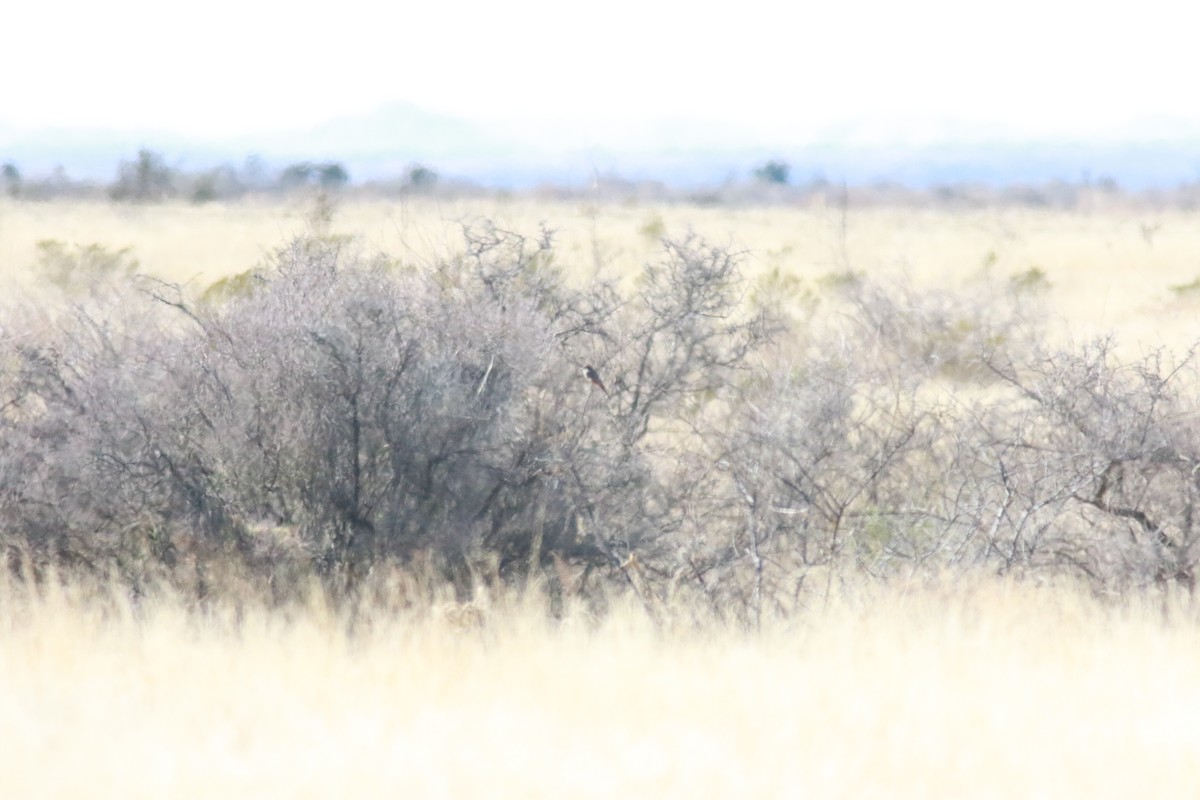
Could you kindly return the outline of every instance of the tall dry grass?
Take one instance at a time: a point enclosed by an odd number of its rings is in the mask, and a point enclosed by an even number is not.
[[[1200,792],[1200,741],[1193,728],[1200,707],[1200,632],[1194,612],[1134,601],[1113,608],[1072,589],[983,581],[969,584],[863,590],[753,634],[694,619],[681,608],[678,623],[659,626],[617,597],[614,612],[598,619],[575,607],[558,620],[547,615],[539,595],[504,594],[466,607],[430,603],[399,614],[378,609],[350,626],[345,616],[315,603],[287,615],[258,609],[196,611],[164,597],[139,603],[61,591],[31,601],[10,586],[0,607],[0,789],[3,797],[802,797],[1188,797]]]

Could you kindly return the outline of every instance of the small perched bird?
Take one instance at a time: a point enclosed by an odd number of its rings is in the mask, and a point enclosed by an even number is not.
[[[608,394],[607,390],[599,375],[592,365],[588,365],[585,369],[585,375],[591,382],[594,386],[598,388],[607,396]]]

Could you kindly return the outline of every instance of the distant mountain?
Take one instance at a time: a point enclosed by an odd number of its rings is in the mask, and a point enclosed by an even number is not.
[[[482,156],[499,156],[518,151],[521,145],[490,133],[477,124],[448,115],[434,113],[406,104],[390,104],[370,113],[336,118],[310,129],[267,136],[243,137],[226,142],[224,146],[247,152],[257,152],[280,158],[314,158],[364,160],[405,158],[409,160]]]
[[[520,152],[522,145],[490,133],[476,123],[395,103],[368,114],[340,117],[309,129],[207,140],[160,132],[99,129],[62,130],[51,129],[21,134],[0,128],[0,161],[16,162],[27,175],[47,174],[61,165],[72,178],[107,180],[115,175],[118,161],[131,159],[139,149],[148,148],[163,154],[168,164],[193,170],[224,163],[239,163],[252,154],[277,168],[298,160],[328,160],[346,163],[355,179],[399,173],[414,162],[480,160],[501,160]]]
[[[856,185],[891,183],[921,189],[942,185],[979,184],[993,186],[1034,185],[1060,181],[1072,183],[1111,181],[1126,189],[1169,188],[1200,181],[1200,139],[1190,142],[1094,144],[1065,142],[843,146],[832,144],[769,148],[660,149],[631,152],[598,148],[480,165],[463,171],[484,184],[517,188],[549,183],[577,186],[589,184],[595,177],[618,177],[630,181],[651,180],[680,188],[697,189],[749,178],[755,168],[772,158],[788,162],[793,184],[817,180]]]
[[[417,162],[441,173],[499,188],[523,188],[540,184],[589,185],[597,176],[656,181],[683,188],[706,187],[746,178],[755,167],[771,158],[787,160],[795,183],[815,179],[856,184],[891,182],[921,188],[939,184],[978,183],[994,185],[1111,179],[1126,188],[1168,187],[1200,180],[1200,132],[1172,119],[1152,120],[1084,140],[1024,136],[1016,131],[923,116],[909,118],[861,117],[808,134],[800,141],[769,146],[751,136],[738,119],[717,124],[673,119],[599,129],[565,120],[558,130],[502,128],[395,103],[369,113],[337,118],[307,129],[208,141],[154,131],[59,130],[19,133],[0,127],[0,161],[14,161],[27,176],[47,175],[60,164],[70,177],[108,181],[115,177],[118,161],[131,159],[141,147],[157,151],[175,168],[198,170],[225,163],[238,164],[255,154],[270,171],[301,160],[339,161],[356,181],[396,178]]]
[[[819,147],[799,148],[789,154],[793,177],[812,175],[853,184],[888,182],[921,188],[954,183],[977,183],[989,185],[1042,184],[1055,181],[1078,182],[1109,180],[1129,189],[1167,188],[1200,180],[1200,137],[1191,140],[1103,142],[1067,141],[998,141],[979,143],[930,143],[914,145],[879,145],[855,148],[829,144]]]

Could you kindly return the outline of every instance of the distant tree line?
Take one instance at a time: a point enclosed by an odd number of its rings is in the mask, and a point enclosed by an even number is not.
[[[1169,188],[1130,190],[1109,176],[1037,183],[1016,183],[1000,186],[966,182],[917,187],[886,180],[849,184],[817,172],[801,177],[788,161],[772,157],[719,184],[703,188],[672,186],[656,180],[632,180],[608,173],[577,187],[542,184],[530,192],[543,199],[627,202],[634,201],[737,207],[778,204],[848,207],[894,206],[956,209],[1014,207],[1078,210],[1125,207],[1200,209],[1200,179]],[[28,200],[48,200],[61,197],[108,198],[118,202],[153,203],[171,200],[199,203],[235,200],[248,195],[281,196],[305,191],[358,192],[371,196],[402,196],[412,194],[483,194],[509,191],[501,188],[489,189],[461,179],[448,179],[428,165],[413,162],[396,177],[356,181],[342,162],[309,160],[269,167],[260,156],[251,156],[240,166],[226,164],[197,170],[171,164],[160,152],[143,148],[132,158],[119,162],[112,182],[72,179],[61,166],[49,174],[31,178],[14,161],[0,161],[0,196]]]
[[[193,170],[171,165],[161,152],[142,148],[133,158],[120,161],[112,183],[71,179],[61,167],[41,178],[28,178],[13,161],[0,164],[0,192],[10,197],[38,200],[69,196],[105,196],[118,202],[155,203],[170,200],[185,200],[198,203],[237,199],[248,194],[283,194],[314,188],[329,191],[341,190],[351,185],[351,176],[344,164],[336,161],[299,161],[271,171],[258,156],[250,156],[240,168],[227,164],[200,170]],[[438,185],[440,175],[428,166],[414,163],[399,180],[388,183],[384,187],[401,191],[429,191]]]

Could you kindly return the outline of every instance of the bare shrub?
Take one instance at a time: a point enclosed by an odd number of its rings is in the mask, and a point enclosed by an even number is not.
[[[984,446],[975,450],[981,462],[973,472],[991,482],[989,507],[994,519],[981,543],[981,556],[999,560],[1003,570],[1053,564],[1078,570],[1106,589],[1170,580],[1195,587],[1197,470],[1200,465],[1200,431],[1197,426],[1195,350],[1178,359],[1160,350],[1126,364],[1116,356],[1111,339],[1100,339],[1074,351],[1030,354],[1024,361],[992,364],[994,371],[1013,392],[1007,400],[974,412]]]
[[[826,284],[847,308],[842,334],[860,340],[862,347],[885,361],[879,364],[907,374],[913,380],[922,381],[938,377],[965,383],[986,383],[995,378],[986,363],[997,353],[1019,352],[1032,346],[1041,334],[1046,310],[1041,300],[1042,283],[1020,278],[1000,282],[987,273],[959,285],[919,288],[909,279],[871,280],[856,272],[831,277]]]
[[[72,305],[50,325],[31,314],[10,317],[4,357],[13,377],[4,388],[4,444],[0,461],[0,501],[10,559],[56,562],[94,572],[114,571],[122,578],[139,584],[156,565],[175,565],[180,550],[173,531],[185,519],[198,534],[213,535],[226,529],[227,511],[207,490],[207,465],[197,461],[191,445],[203,420],[191,397],[193,389],[186,368],[189,355],[167,316],[127,288],[91,295],[85,304]]]
[[[548,231],[525,237],[482,222],[467,227],[461,255],[420,272],[363,251],[349,238],[309,235],[280,248],[265,264],[203,291],[136,276],[122,253],[81,271],[73,255],[56,302],[11,309],[0,344],[0,536],[13,569],[36,572],[44,564],[115,577],[138,590],[164,580],[200,597],[252,587],[282,600],[297,596],[311,577],[351,596],[409,564],[435,565],[466,601],[481,582],[540,580],[552,591],[604,598],[598,584],[622,585],[656,615],[673,596],[694,595],[720,615],[753,623],[824,598],[847,581],[980,568],[1022,574],[1082,573],[1101,591],[1194,580],[1196,477],[1200,462],[1193,355],[1177,360],[1162,352],[1121,364],[1110,341],[1057,350],[1042,343],[1037,285],[983,278],[956,291],[845,275],[803,306],[791,330],[742,284],[736,254],[691,236],[669,242],[626,291],[602,275],[569,279]]]
[[[740,316],[735,261],[722,251],[693,241],[671,246],[663,263],[650,266],[637,302],[629,302],[604,280],[573,289],[554,263],[548,232],[533,241],[484,224],[468,230],[465,254],[429,273],[409,272],[380,257],[364,257],[345,239],[312,236],[295,241],[244,280],[193,303],[181,288],[145,279],[134,288],[78,303],[57,331],[32,333],[6,353],[17,371],[8,389],[2,501],[10,524],[5,538],[44,557],[115,569],[130,581],[146,580],[153,567],[175,570],[184,551],[197,577],[220,552],[271,581],[295,576],[304,564],[342,585],[353,585],[381,559],[437,558],[464,590],[483,574],[509,579],[561,562],[608,570],[635,585],[625,566],[635,552],[653,561],[655,544],[674,529],[674,489],[660,468],[676,446],[670,422],[695,412],[732,378],[741,358],[769,334],[762,315]],[[594,390],[581,369],[592,359],[609,375],[612,396]]]

